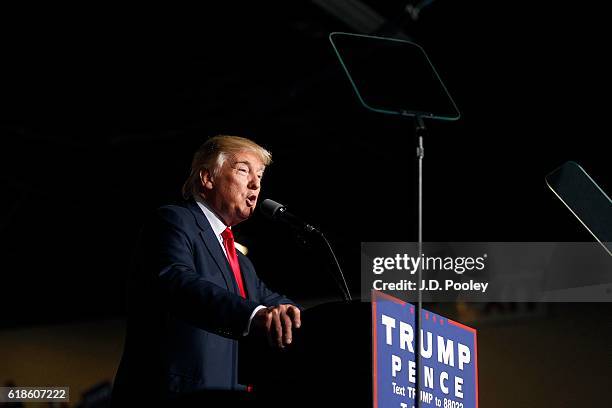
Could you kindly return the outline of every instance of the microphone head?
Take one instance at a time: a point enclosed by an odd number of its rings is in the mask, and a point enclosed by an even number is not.
[[[260,203],[259,208],[262,213],[266,216],[270,218],[274,218],[279,214],[277,213],[280,209],[285,208],[285,206],[281,204],[270,199],[265,199]]]

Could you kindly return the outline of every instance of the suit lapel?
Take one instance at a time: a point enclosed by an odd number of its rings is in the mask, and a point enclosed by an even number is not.
[[[211,256],[219,268],[226,283],[228,289],[235,293],[238,292],[237,286],[228,262],[219,242],[212,229],[205,215],[194,200],[189,200],[186,205],[194,215],[201,230],[200,233],[204,243]]]
[[[209,252],[222,273],[228,287],[232,292],[236,293],[238,292],[233,275],[226,257],[212,229],[200,232],[200,233]]]
[[[245,287],[248,299],[254,301],[259,301],[256,297],[256,291],[254,275],[253,271],[249,268],[244,260],[244,256],[239,252],[238,257],[239,263],[242,274],[243,280]]]

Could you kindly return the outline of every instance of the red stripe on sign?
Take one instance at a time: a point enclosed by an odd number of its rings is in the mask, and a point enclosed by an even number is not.
[[[372,290],[372,327],[373,349],[373,371],[372,375],[373,381],[373,407],[378,408],[377,383],[377,329],[376,312],[377,292]]]

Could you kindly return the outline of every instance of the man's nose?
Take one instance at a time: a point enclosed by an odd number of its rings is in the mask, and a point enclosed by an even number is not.
[[[260,188],[260,181],[259,177],[255,175],[256,176],[251,177],[250,183],[249,184],[249,188],[255,190],[259,190]]]

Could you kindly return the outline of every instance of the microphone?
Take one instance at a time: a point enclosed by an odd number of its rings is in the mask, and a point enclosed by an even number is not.
[[[294,228],[303,232],[312,233],[323,234],[313,226],[303,221],[294,215],[287,211],[286,206],[270,199],[266,199],[261,202],[259,207],[261,212],[267,217],[274,220],[278,220],[284,222]]]
[[[345,301],[351,301],[352,298],[347,284],[341,267],[331,245],[323,233],[311,225],[303,221],[294,215],[288,212],[285,206],[270,199],[265,199],[259,204],[260,211],[268,218],[281,221],[300,231],[310,233],[314,233],[324,241],[336,267],[337,273],[332,275],[337,285],[340,290]]]

